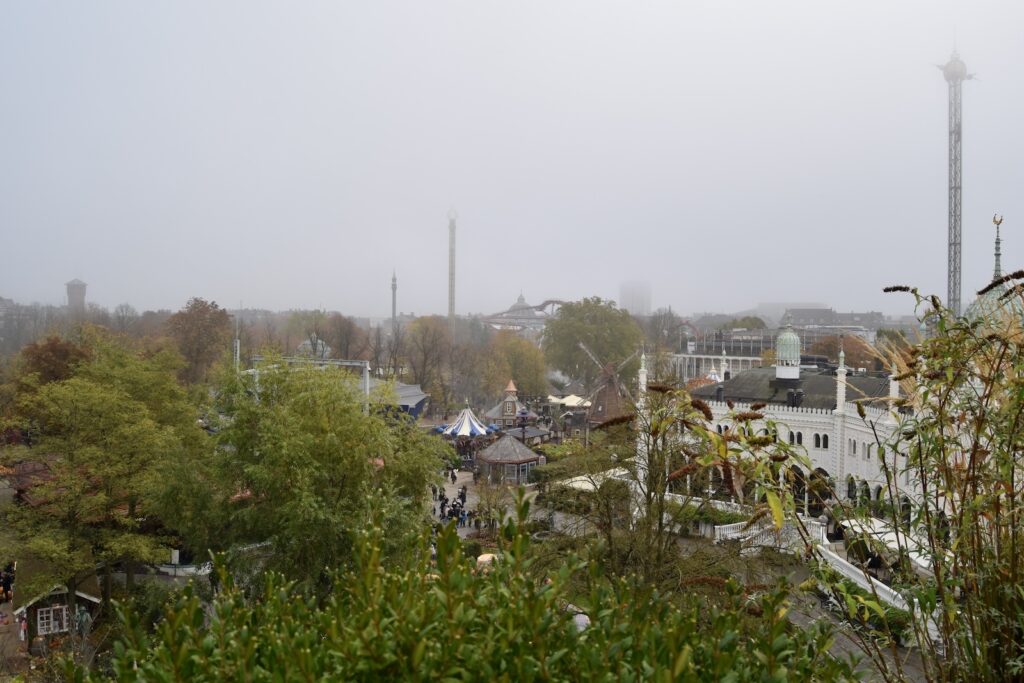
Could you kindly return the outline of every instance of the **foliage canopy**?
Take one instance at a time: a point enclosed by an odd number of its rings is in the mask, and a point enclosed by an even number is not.
[[[581,379],[588,388],[592,387],[604,368],[609,366],[613,369],[638,350],[643,340],[643,332],[627,311],[617,308],[613,302],[594,297],[564,304],[555,317],[547,322],[543,337],[543,346],[546,359],[551,366],[573,378]],[[633,359],[619,375],[625,380],[634,377],[639,366],[638,360]],[[596,356],[596,362],[580,347],[581,342]]]
[[[188,591],[151,637],[138,627],[130,628],[127,642],[117,645],[113,674],[117,681],[324,680],[470,680],[493,681],[586,680],[607,681],[630,680],[680,681],[853,680],[851,666],[826,654],[832,639],[824,623],[797,630],[789,626],[784,588],[770,588],[757,595],[745,595],[733,584],[724,585],[729,608],[706,612],[695,603],[680,607],[632,580],[601,580],[598,571],[573,560],[543,578],[532,572],[525,535],[511,521],[502,534],[508,540],[497,561],[481,572],[465,557],[454,529],[449,527],[437,537],[436,563],[432,563],[422,540],[419,557],[404,569],[388,571],[381,563],[381,530],[361,534],[357,540],[358,563],[350,571],[334,577],[334,594],[323,604],[297,596],[297,587],[272,576],[259,600],[250,601],[228,580],[208,612],[193,591]],[[567,588],[573,577],[581,577],[592,587],[583,594],[571,595]],[[577,614],[586,614],[589,625],[581,631],[576,623]]]

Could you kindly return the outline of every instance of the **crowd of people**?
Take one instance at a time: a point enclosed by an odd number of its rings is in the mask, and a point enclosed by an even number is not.
[[[431,485],[433,503],[432,512],[442,523],[451,522],[455,523],[457,527],[461,528],[473,525],[476,515],[475,511],[467,509],[467,489],[465,485],[459,488],[453,499],[449,499],[444,488]],[[452,469],[444,477],[450,478],[453,485],[457,482],[456,470]]]

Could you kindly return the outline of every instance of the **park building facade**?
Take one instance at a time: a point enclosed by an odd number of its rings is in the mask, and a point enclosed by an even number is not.
[[[777,357],[775,366],[753,368],[694,390],[692,396],[704,400],[712,410],[714,429],[723,434],[738,427],[728,418],[735,411],[750,411],[753,404],[764,404],[758,411],[777,424],[776,437],[806,452],[810,465],[809,472],[795,465],[793,473],[794,493],[804,514],[820,514],[810,492],[816,483],[826,483],[835,498],[859,504],[884,501],[887,497],[886,480],[878,459],[878,442],[887,442],[897,428],[899,418],[889,407],[892,400],[899,397],[899,386],[892,375],[850,372],[841,353],[838,368],[802,366],[800,360],[801,340],[789,327],[780,333],[776,342]],[[860,416],[855,402],[860,402],[866,417]],[[755,423],[751,427],[767,431],[766,425]]]

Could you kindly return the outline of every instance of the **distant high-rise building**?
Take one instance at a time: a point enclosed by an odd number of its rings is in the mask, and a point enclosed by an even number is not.
[[[85,297],[87,284],[79,279],[74,279],[66,283],[67,297],[67,303],[70,312],[75,315],[84,315],[86,308]]]
[[[393,270],[393,275],[391,284],[392,296],[392,315],[391,317],[392,331],[395,332],[397,328],[397,279],[396,274]]]
[[[651,286],[649,282],[643,281],[629,281],[624,282],[620,286],[620,296],[619,307],[628,311],[631,315],[645,317],[651,315]]]

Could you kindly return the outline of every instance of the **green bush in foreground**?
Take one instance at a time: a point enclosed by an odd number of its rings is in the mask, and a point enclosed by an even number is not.
[[[699,681],[852,680],[851,666],[826,654],[832,639],[824,624],[797,632],[787,623],[786,590],[782,587],[748,600],[734,584],[727,585],[726,609],[708,609],[695,602],[681,609],[633,582],[605,580],[591,573],[591,593],[572,599],[592,620],[589,627],[578,633],[564,589],[573,573],[587,571],[580,563],[568,564],[546,579],[535,579],[525,555],[526,537],[511,523],[503,532],[508,541],[499,561],[479,573],[462,551],[455,531],[449,528],[438,537],[436,566],[426,559],[404,571],[384,571],[375,538],[368,534],[360,541],[358,569],[337,577],[333,595],[321,604],[297,594],[294,586],[271,576],[261,597],[249,600],[227,580],[211,606],[205,606],[190,588],[151,636],[126,615],[126,641],[115,644],[113,678],[120,681],[467,680],[506,681],[561,680]],[[74,671],[77,681],[87,677],[83,671]]]

